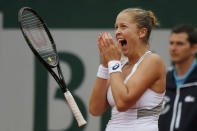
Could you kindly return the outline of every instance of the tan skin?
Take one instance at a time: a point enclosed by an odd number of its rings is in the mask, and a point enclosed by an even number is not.
[[[168,46],[171,59],[175,64],[176,65],[177,75],[179,77],[183,77],[185,75],[192,64],[195,56],[195,54],[197,51],[197,44],[195,44],[191,46],[188,40],[188,35],[184,32],[180,33],[172,33],[170,37],[170,41],[169,46]]]
[[[123,47],[118,43],[117,45],[113,40],[111,34],[107,33],[100,34],[98,38],[98,45],[102,59],[103,66],[107,67],[107,63],[112,60],[121,60],[121,51],[129,60],[128,64],[123,67],[122,72],[116,72],[110,74],[110,80],[100,79],[102,78],[96,78],[95,84],[93,89],[91,93],[89,104],[89,110],[92,115],[96,116],[100,115],[105,112],[109,105],[106,97],[108,87],[111,86],[111,88],[115,103],[118,111],[125,111],[135,104],[138,99],[142,96],[145,91],[149,88],[157,93],[163,93],[165,90],[165,85],[166,73],[164,64],[160,57],[156,54],[152,54],[145,56],[143,61],[139,65],[137,69],[133,75],[129,79],[125,85],[123,82],[126,77],[131,71],[134,65],[145,52],[149,50],[146,42],[142,39],[146,36],[147,30],[146,28],[138,29],[136,23],[131,16],[126,13],[120,13],[117,17],[115,25],[116,30],[115,34],[117,41],[123,39],[127,40],[127,45]]]

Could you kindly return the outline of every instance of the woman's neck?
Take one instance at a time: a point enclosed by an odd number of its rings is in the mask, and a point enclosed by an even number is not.
[[[137,64],[137,62],[140,58],[141,56],[145,54],[148,50],[148,47],[144,47],[146,48],[142,48],[138,50],[134,50],[136,51],[131,54],[133,55],[128,56],[128,64],[130,65],[134,65],[136,62]]]

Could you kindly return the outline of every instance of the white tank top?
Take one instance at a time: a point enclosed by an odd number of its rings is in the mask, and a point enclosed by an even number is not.
[[[108,90],[107,95],[107,99],[109,103],[112,108],[111,117],[107,125],[106,131],[158,131],[158,119],[160,112],[163,99],[164,93],[160,94],[155,92],[148,88],[136,103],[136,104],[126,111],[125,112],[121,112],[117,111],[112,94],[111,87],[109,87]],[[128,75],[124,81],[125,85],[128,80],[133,74],[136,70],[138,66],[145,56],[152,53],[151,51],[147,51],[138,61],[134,66],[132,69],[131,73]],[[123,63],[122,67],[128,62],[126,61],[127,62]]]

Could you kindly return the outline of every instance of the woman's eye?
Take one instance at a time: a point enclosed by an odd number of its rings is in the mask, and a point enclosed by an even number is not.
[[[128,27],[125,25],[120,26],[123,28],[124,28]]]

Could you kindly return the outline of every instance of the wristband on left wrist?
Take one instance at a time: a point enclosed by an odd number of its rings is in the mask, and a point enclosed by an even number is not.
[[[122,72],[121,63],[120,61],[116,60],[111,60],[113,61],[109,61],[108,64],[108,70],[109,74],[113,73],[114,72]]]

